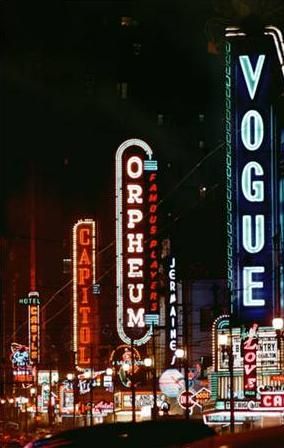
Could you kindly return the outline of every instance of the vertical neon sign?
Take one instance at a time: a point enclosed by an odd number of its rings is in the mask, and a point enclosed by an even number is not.
[[[174,256],[169,256],[168,281],[168,285],[169,289],[168,298],[168,305],[167,303],[168,313],[167,319],[168,321],[167,330],[168,336],[167,365],[174,366],[176,361],[176,357],[175,353],[177,348],[177,341],[178,337],[177,333],[178,321],[178,314],[177,307],[178,309],[177,293],[176,270],[176,260]]]
[[[149,145],[139,139],[129,139],[119,146],[116,153],[116,268],[117,290],[117,327],[118,335],[124,343],[129,344],[142,345],[150,339],[152,332],[151,325],[157,323],[159,310],[158,291],[158,263],[157,214],[158,202],[157,179],[157,161],[152,159],[153,152]],[[147,315],[147,326],[145,321]]]
[[[92,293],[93,284],[95,283],[96,260],[95,255],[95,222],[89,218],[85,220],[80,220],[73,226],[73,349],[76,356],[76,365],[81,369],[90,368],[93,364],[93,350],[95,342],[95,319],[94,301]]]
[[[227,211],[228,286],[231,292],[233,316],[241,323],[271,324],[272,315],[275,304],[275,259],[273,251],[273,240],[278,228],[277,150],[275,138],[275,120],[273,104],[273,84],[275,80],[274,67],[278,64],[273,40],[264,36],[252,41],[246,35],[235,28],[228,28],[226,34],[225,72],[226,114]]]
[[[40,361],[40,303],[39,294],[36,290],[32,292],[30,292],[28,296],[32,303],[29,307],[29,340],[30,356],[30,360],[32,364],[38,364]]]

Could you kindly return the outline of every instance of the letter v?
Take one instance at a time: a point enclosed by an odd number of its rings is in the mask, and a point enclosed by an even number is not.
[[[239,56],[239,59],[242,70],[248,90],[249,94],[252,100],[254,98],[259,81],[264,62],[265,59],[265,55],[259,55],[255,69],[255,71],[253,71],[249,57],[250,56],[244,55],[243,56]]]
[[[252,365],[245,364],[245,371],[246,375],[249,375],[252,371],[256,369],[256,364],[252,364]]]

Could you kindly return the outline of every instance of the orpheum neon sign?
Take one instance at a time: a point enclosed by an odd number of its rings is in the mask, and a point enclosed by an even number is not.
[[[158,285],[158,241],[157,236],[158,232],[157,219],[158,200],[157,181],[157,161],[152,160],[153,151],[145,142],[139,139],[129,139],[119,146],[116,153],[116,266],[117,288],[117,328],[119,336],[124,343],[129,344],[142,345],[150,339],[152,332],[151,325],[157,323],[159,310]]]
[[[271,323],[272,312],[275,300],[273,282],[274,262],[272,244],[278,228],[278,196],[276,163],[277,159],[275,138],[272,83],[275,81],[272,67],[278,64],[275,51],[270,38],[264,37],[257,43],[254,39],[254,45],[250,45],[249,38],[233,29],[227,29],[226,37],[241,37],[239,41],[235,39],[233,44],[228,40],[226,44],[226,142],[227,164],[227,218],[228,240],[228,278],[233,300],[234,313],[241,323],[257,321],[260,325]]]
[[[94,317],[94,301],[92,293],[93,284],[95,283],[95,222],[89,219],[79,221],[74,225],[73,232],[73,327],[73,348],[76,355],[76,365],[83,369],[91,366],[92,361],[95,329],[94,327],[96,324]]]

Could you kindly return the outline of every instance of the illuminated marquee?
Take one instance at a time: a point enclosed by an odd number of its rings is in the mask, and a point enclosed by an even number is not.
[[[252,402],[254,401],[249,402],[249,408],[253,411],[259,411],[263,410],[272,411],[279,411],[284,412],[284,392],[279,390],[272,391],[266,390],[266,386],[258,386],[258,393],[260,396],[260,402]]]
[[[239,323],[256,321],[261,324],[271,323],[272,313],[275,302],[275,291],[272,274],[275,270],[275,260],[273,248],[273,242],[278,229],[278,217],[277,158],[275,128],[274,98],[277,81],[275,67],[280,66],[275,49],[275,40],[270,31],[263,33],[268,36],[251,42],[249,37],[235,29],[228,28],[226,34],[227,39],[226,46],[226,151],[227,175],[227,225],[228,257],[228,283],[232,294],[233,312]]]
[[[150,326],[158,321],[159,304],[158,289],[158,260],[157,217],[158,199],[157,176],[157,162],[152,159],[153,151],[144,141],[137,139],[126,140],[117,150],[116,157],[116,263],[117,285],[117,328],[119,336],[124,343],[142,345],[150,339],[152,330]],[[147,312],[147,326],[144,320]]]
[[[77,221],[73,229],[73,322],[74,352],[76,355],[76,362],[77,366],[83,369],[91,366],[92,360],[94,353],[96,342],[94,337],[95,333],[95,327],[97,323],[95,320],[95,308],[94,299],[92,293],[92,287],[95,282],[95,222],[89,219]]]

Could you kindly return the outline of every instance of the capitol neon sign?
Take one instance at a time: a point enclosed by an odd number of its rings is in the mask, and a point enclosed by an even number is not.
[[[96,266],[95,247],[95,222],[90,219],[77,221],[73,229],[73,322],[74,328],[73,332],[74,346],[74,352],[76,355],[76,362],[77,366],[83,369],[91,366],[93,354],[94,335],[95,333],[94,328],[96,324],[95,319],[94,306],[94,302],[92,294],[92,288],[95,281],[95,270]]]

